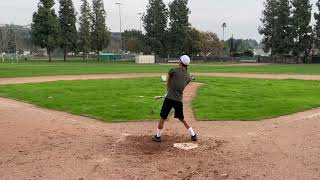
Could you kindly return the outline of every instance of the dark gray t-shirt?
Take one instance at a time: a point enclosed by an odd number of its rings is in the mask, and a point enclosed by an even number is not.
[[[170,78],[170,82],[171,81],[169,86],[168,91],[166,98],[177,101],[182,102],[183,98],[183,92],[185,88],[190,82],[191,81],[190,76],[186,69],[182,68],[174,68],[170,70],[168,74]]]

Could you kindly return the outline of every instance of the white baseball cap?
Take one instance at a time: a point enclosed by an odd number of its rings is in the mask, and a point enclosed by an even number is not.
[[[180,57],[180,59],[181,63],[182,63],[187,66],[189,65],[191,61],[189,56],[188,55],[184,55]]]

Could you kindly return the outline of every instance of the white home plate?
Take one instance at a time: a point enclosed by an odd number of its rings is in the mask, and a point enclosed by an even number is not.
[[[198,147],[198,145],[193,143],[175,143],[174,146],[176,148],[183,149],[184,150],[188,150],[193,149]]]

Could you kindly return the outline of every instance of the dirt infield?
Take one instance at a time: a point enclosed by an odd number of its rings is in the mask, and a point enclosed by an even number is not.
[[[80,80],[103,79],[111,79],[130,78],[153,77],[158,77],[166,74],[164,73],[143,73],[141,74],[100,74],[78,75],[67,75],[51,76],[33,77],[11,78],[0,78],[0,85],[3,84],[18,84],[27,83],[46,82],[64,80]],[[254,74],[234,73],[193,73],[193,75],[197,76],[220,77],[229,77],[248,78],[271,79],[290,79],[311,80],[320,80],[320,75],[301,75],[279,74]]]
[[[156,122],[147,122],[108,124],[91,119],[66,113],[38,108],[26,103],[0,98],[0,179],[74,179],[78,180],[95,179],[291,179],[320,179],[320,109],[316,109],[291,115],[258,122],[199,122],[194,119],[190,105],[192,98],[201,84],[193,83],[187,87],[184,96],[186,117],[192,124],[199,136],[199,148],[188,151],[180,150],[173,147],[173,143],[190,141],[182,125],[175,120],[169,121],[165,126],[163,144],[152,143],[151,137],[154,133]]]

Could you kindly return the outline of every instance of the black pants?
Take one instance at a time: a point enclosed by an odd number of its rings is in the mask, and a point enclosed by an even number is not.
[[[175,111],[175,115],[174,118],[177,118],[181,120],[184,120],[183,105],[183,103],[179,101],[176,101],[166,98],[164,101],[160,115],[163,119],[167,119],[170,112],[173,107]]]

